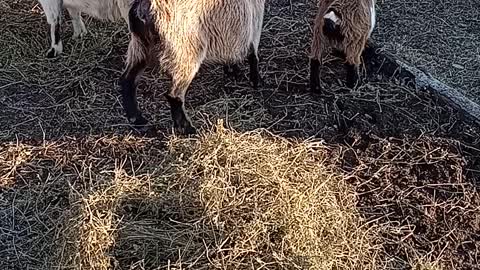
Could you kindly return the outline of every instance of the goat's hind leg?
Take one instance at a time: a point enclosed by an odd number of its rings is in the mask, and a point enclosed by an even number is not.
[[[259,62],[258,51],[258,47],[253,44],[250,47],[250,49],[248,57],[249,66],[250,70],[249,77],[254,89],[257,89],[260,83],[261,83],[261,79],[259,71]]]
[[[87,33],[87,30],[81,16],[81,12],[75,9],[71,8],[67,8],[68,11],[72,20],[73,29],[74,31],[73,38],[77,38],[82,37]]]
[[[121,90],[123,106],[128,120],[135,128],[140,130],[144,128],[148,121],[143,117],[138,105],[136,93],[137,85],[139,78],[147,65],[147,54],[144,46],[133,34],[129,45],[126,68],[120,79],[119,83]]]
[[[346,86],[352,89],[360,85],[361,82],[360,73],[361,57],[367,41],[367,39],[362,37],[357,40],[357,42],[352,42],[346,47],[344,51],[346,56],[346,67],[347,73],[346,82]]]
[[[201,62],[197,59],[189,63],[195,63],[184,67],[182,72],[174,73],[172,77],[172,87],[169,92],[165,95],[170,106],[172,119],[174,123],[174,128],[181,134],[186,135],[195,134],[196,130],[188,116],[185,110],[185,97],[188,89],[198,70]]]
[[[63,46],[61,38],[62,9],[62,0],[39,0],[40,3],[43,9],[47,19],[47,21],[50,26],[51,48],[48,50],[47,55],[48,58],[52,58],[57,56],[61,54],[63,50]]]
[[[121,88],[122,100],[123,106],[127,117],[130,123],[137,129],[144,129],[148,121],[143,117],[138,105],[136,94],[137,83],[139,78],[146,67],[151,50],[152,28],[151,24],[146,22],[142,16],[142,18],[138,17],[145,15],[141,13],[143,7],[141,5],[145,3],[139,1],[135,1],[130,10],[128,15],[131,38],[128,49],[126,65],[126,68],[120,79],[119,83]]]

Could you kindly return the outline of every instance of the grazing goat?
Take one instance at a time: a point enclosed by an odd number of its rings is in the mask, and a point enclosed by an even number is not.
[[[111,21],[115,21],[121,18],[128,22],[128,13],[130,6],[131,0],[39,0],[40,3],[45,13],[50,26],[51,46],[47,53],[47,57],[51,58],[61,54],[63,50],[63,45],[61,39],[61,34],[62,12],[63,6],[67,9],[71,17],[74,31],[73,37],[76,38],[84,35],[87,31],[81,17],[81,13],[85,13],[99,19],[107,19]]]
[[[238,62],[248,57],[250,69],[250,79],[256,89],[260,79],[258,67],[258,49],[263,21],[265,0],[135,0],[129,13],[129,21],[131,36],[127,55],[126,68],[120,79],[120,84],[124,108],[128,119],[136,128],[144,128],[147,122],[138,107],[136,95],[136,87],[138,79],[154,52],[158,53],[159,61],[172,78],[172,87],[165,96],[169,103],[175,128],[182,134],[192,134],[196,132],[185,111],[184,105],[186,92],[203,62],[221,63],[235,67]]]
[[[361,56],[375,25],[375,0],[320,0],[319,9],[315,21],[310,60],[310,86],[313,92],[321,91],[320,80],[320,66],[324,51],[330,47],[341,51],[345,54],[347,73],[346,85],[351,88],[355,87],[359,80],[359,67],[361,63]]]

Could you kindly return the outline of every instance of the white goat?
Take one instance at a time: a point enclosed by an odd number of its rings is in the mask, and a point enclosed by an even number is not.
[[[62,53],[63,47],[61,36],[62,10],[65,6],[71,16],[74,32],[73,38],[82,37],[87,31],[81,17],[81,13],[84,13],[99,19],[114,21],[118,20],[121,18],[128,22],[128,13],[132,0],[39,0],[47,18],[47,22],[50,24],[51,47],[47,53],[47,57],[52,58]]]

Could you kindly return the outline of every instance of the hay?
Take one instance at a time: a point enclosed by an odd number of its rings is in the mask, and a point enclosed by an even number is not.
[[[374,244],[374,238],[368,227],[363,227],[362,222],[355,210],[355,195],[327,161],[328,148],[318,143],[293,143],[281,138],[272,136],[260,131],[240,134],[226,130],[221,126],[217,126],[217,132],[204,134],[197,142],[182,143],[183,147],[191,148],[192,155],[180,166],[180,181],[185,181],[187,186],[198,185],[200,200],[209,221],[223,237],[217,240],[209,257],[212,264],[225,269],[267,268],[273,269],[373,269],[377,262],[377,249]]]
[[[419,259],[412,267],[413,270],[440,270],[445,269],[441,267],[438,262],[426,261],[423,259]]]
[[[241,134],[227,130],[218,125],[216,131],[203,134],[198,140],[173,139],[170,143],[170,155],[174,157],[169,169],[172,173],[165,179],[169,184],[168,191],[160,195],[156,213],[161,212],[170,219],[124,220],[118,241],[121,257],[127,257],[127,250],[135,250],[136,258],[129,263],[142,265],[147,269],[154,267],[174,269],[325,269],[375,269],[379,260],[379,248],[375,242],[375,229],[364,225],[355,208],[355,197],[352,190],[326,161],[327,147],[317,143],[296,143],[259,131]],[[137,200],[135,204],[145,206],[149,203],[142,203]],[[137,209],[138,212],[150,212],[153,210]]]
[[[33,219],[40,219],[40,223],[25,222],[23,217],[16,217],[14,227],[23,227],[34,233],[23,236],[15,230],[4,234],[5,240],[17,238],[23,244],[10,246],[6,251],[13,254],[28,247],[24,245],[33,241],[27,252],[37,260],[26,264],[39,268],[74,269],[230,269],[264,268],[273,269],[376,269],[381,263],[381,246],[377,244],[378,227],[365,224],[355,207],[356,201],[355,193],[329,158],[332,149],[319,142],[297,142],[275,136],[263,130],[241,133],[227,130],[220,124],[196,139],[171,138],[166,149],[161,142],[130,137],[94,137],[79,141],[43,143],[39,145],[6,145],[0,153],[8,165],[2,169],[2,179],[19,180],[19,175],[26,179],[24,188],[5,189],[4,196],[14,195],[14,205]],[[9,268],[20,264],[13,258],[1,263]],[[41,210],[29,207],[28,200],[34,200]],[[15,216],[9,208],[2,208],[2,214]],[[43,167],[47,175],[37,176]],[[2,228],[6,228],[9,221],[5,220]]]
[[[18,167],[2,171],[7,177],[14,171],[21,174],[25,167],[35,168],[47,158],[59,160],[50,171],[61,171],[64,179],[58,179],[68,186],[68,203],[61,216],[56,218],[53,241],[47,243],[49,252],[44,264],[63,269],[110,269],[117,267],[125,269],[133,265],[147,269],[245,269],[250,268],[287,269],[376,269],[380,261],[381,247],[376,244],[376,228],[366,225],[355,209],[356,199],[352,188],[346,184],[342,176],[328,160],[330,148],[320,143],[294,142],[260,131],[237,133],[218,125],[214,131],[205,133],[197,139],[183,139],[172,137],[165,152],[156,152],[157,160],[144,168],[130,159],[118,158],[133,150],[141,155],[151,150],[148,145],[156,142],[118,138],[91,139],[80,143],[82,149],[96,149],[88,155],[78,156],[79,152],[62,152],[60,143],[54,147],[10,146],[3,153],[29,153],[36,158],[14,163]],[[92,162],[110,154],[117,156],[114,160],[94,165]],[[15,161],[24,155],[10,155],[8,160]],[[72,168],[76,168],[75,176],[68,176]]]

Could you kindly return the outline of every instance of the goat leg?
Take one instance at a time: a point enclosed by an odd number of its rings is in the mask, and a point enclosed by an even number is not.
[[[359,74],[359,67],[360,66],[348,63],[346,65],[347,73],[346,82],[346,86],[352,89],[356,87],[358,84],[360,79]]]

